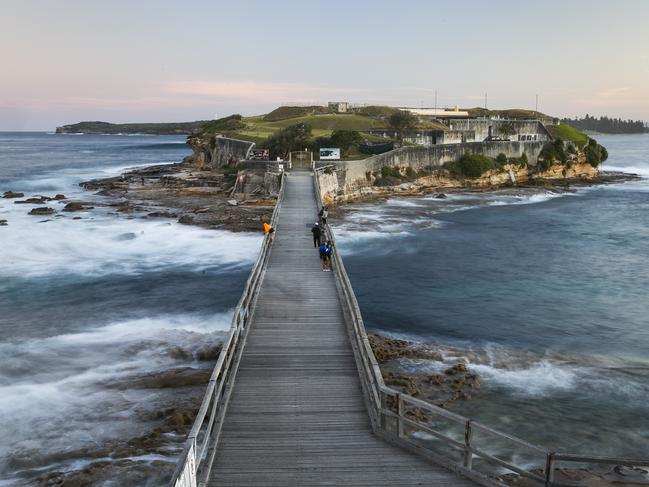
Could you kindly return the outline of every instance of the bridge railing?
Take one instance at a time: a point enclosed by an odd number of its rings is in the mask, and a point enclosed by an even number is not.
[[[572,465],[573,470],[596,466],[602,468],[610,465],[636,467],[649,467],[649,459],[607,458],[554,452],[510,435],[500,432],[480,423],[394,389],[386,385],[367,336],[360,309],[336,244],[332,228],[328,224],[325,230],[335,249],[332,256],[333,265],[349,328],[366,404],[374,432],[388,441],[428,458],[485,486],[494,487],[507,487],[500,478],[503,474],[513,473],[530,480],[535,485],[549,487],[586,487],[588,482],[555,481],[555,476],[560,466]],[[317,206],[322,205],[321,192],[316,169],[314,180]],[[513,458],[523,459],[517,464]]]
[[[230,329],[224,342],[216,364],[213,370],[203,399],[195,420],[187,438],[169,487],[192,487],[203,486],[209,477],[232,388],[251,319],[255,301],[270,254],[273,235],[265,235],[257,259],[247,281],[241,297],[235,309]],[[275,229],[284,196],[284,177],[282,176],[278,197],[270,224]]]

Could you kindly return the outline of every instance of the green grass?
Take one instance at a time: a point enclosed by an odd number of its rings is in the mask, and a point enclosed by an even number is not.
[[[272,122],[291,119],[310,115],[326,113],[332,113],[334,110],[321,106],[309,106],[305,107],[299,106],[281,106],[262,117],[264,121]]]
[[[355,130],[361,132],[374,128],[384,128],[385,124],[383,121],[366,116],[353,114],[315,114],[274,121],[267,121],[264,116],[248,117],[242,118],[246,128],[235,130],[240,137],[251,137],[257,139],[266,138],[279,130],[288,126],[303,123],[311,125],[313,137],[328,136],[335,130]]]
[[[565,141],[571,142],[582,148],[587,144],[589,137],[584,133],[566,124],[562,124],[558,125],[551,125],[547,126],[547,128],[553,137],[562,139]]]
[[[477,107],[466,109],[469,113],[469,116],[473,117],[496,116],[501,116],[506,118],[519,119],[535,119],[541,117],[546,118],[550,118],[545,114],[531,110],[521,109],[488,110],[488,109]]]
[[[351,109],[352,112],[361,115],[377,118],[387,118],[394,113],[398,111],[398,108],[386,106],[374,105],[356,108]]]

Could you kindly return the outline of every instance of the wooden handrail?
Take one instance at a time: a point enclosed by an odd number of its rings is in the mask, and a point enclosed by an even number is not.
[[[554,482],[555,467],[557,462],[595,465],[599,464],[649,467],[649,459],[632,459],[588,456],[553,452],[508,434],[503,433],[463,416],[403,393],[386,385],[368,339],[360,309],[337,246],[331,226],[327,223],[325,230],[334,247],[332,260],[351,338],[362,387],[374,431],[384,438],[464,474],[482,486],[506,486],[498,479],[499,473],[496,469],[488,475],[472,468],[474,457],[527,478],[545,487],[576,487],[580,485]],[[473,434],[476,430],[485,433],[513,446],[515,452],[526,450],[539,456],[543,472],[542,476],[529,471],[526,467],[509,462],[477,447],[474,443]],[[427,412],[464,426],[464,441],[460,442],[433,428],[428,424],[408,415],[408,406]],[[420,441],[415,441],[412,435],[405,434],[405,425],[415,432],[424,432],[444,442],[448,446],[464,452],[462,463],[449,457],[442,457]],[[317,208],[323,205],[318,171],[325,168],[319,168],[313,172]],[[392,398],[396,406],[397,412],[387,408],[388,398]],[[387,424],[388,419],[396,421],[396,428],[390,429]]]
[[[195,487],[204,485],[209,476],[226,411],[232,386],[245,340],[252,318],[253,307],[268,261],[272,245],[272,235],[265,235],[256,261],[247,280],[241,297],[234,311],[230,329],[225,339],[218,359],[213,370],[202,402],[179,459],[169,487]],[[284,176],[282,173],[279,193],[270,223],[272,227],[276,227],[284,195]],[[211,411],[207,422],[205,421],[211,406]]]

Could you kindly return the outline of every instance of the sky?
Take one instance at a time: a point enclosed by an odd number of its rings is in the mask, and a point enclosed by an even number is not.
[[[486,92],[488,108],[534,108],[537,93],[540,111],[556,116],[604,115],[649,121],[649,0],[551,0],[535,2],[500,0],[427,1],[401,0],[251,1],[89,0],[0,0],[0,130],[53,130],[56,126],[86,120],[129,122],[184,121],[218,118],[233,113],[248,115],[264,113],[281,104],[324,104],[329,101],[406,106],[433,106],[437,91],[437,106],[484,107]]]

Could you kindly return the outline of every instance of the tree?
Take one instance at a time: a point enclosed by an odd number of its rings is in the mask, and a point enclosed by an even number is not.
[[[412,128],[418,123],[418,118],[410,112],[405,110],[399,110],[388,117],[388,123],[391,128],[398,132],[399,141],[403,141],[403,137],[402,132],[407,129]]]
[[[516,133],[516,129],[515,128],[511,122],[506,122],[502,124],[501,124],[498,130],[500,134],[504,138],[508,139],[508,138]]]
[[[359,132],[354,130],[335,130],[332,134],[329,140],[332,147],[336,147],[340,148],[342,152],[346,152],[353,146],[360,144],[362,142],[363,138]]]
[[[265,144],[268,148],[272,157],[278,157],[287,158],[290,152],[296,150],[301,150],[309,145],[312,128],[308,124],[300,123],[294,125],[288,126],[275,133],[268,137]]]

